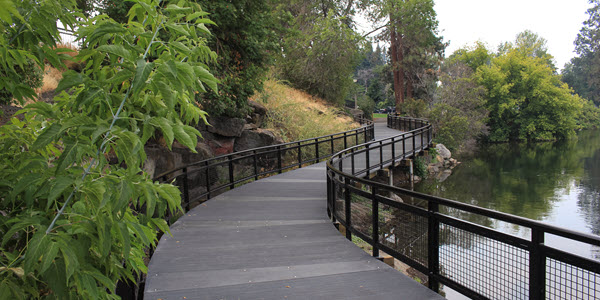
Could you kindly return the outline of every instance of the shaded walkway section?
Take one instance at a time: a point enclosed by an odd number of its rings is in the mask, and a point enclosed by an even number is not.
[[[256,181],[227,192],[191,210],[171,227],[172,237],[165,235],[161,240],[150,263],[144,299],[441,299],[442,297],[369,255],[342,236],[331,223],[326,213],[327,191],[326,185],[325,162]],[[397,134],[397,131],[386,128],[385,124],[377,123],[375,130],[377,139]]]

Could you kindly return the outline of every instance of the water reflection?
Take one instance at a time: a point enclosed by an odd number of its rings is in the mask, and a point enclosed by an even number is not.
[[[546,222],[569,229],[600,235],[600,167],[600,131],[581,132],[578,139],[564,142],[527,144],[501,144],[487,146],[474,155],[460,158],[463,163],[448,180],[440,183],[430,179],[415,185],[415,190],[475,205]],[[529,237],[529,232],[521,228],[505,224],[484,217],[448,209],[445,213],[482,225],[500,229],[508,233]]]

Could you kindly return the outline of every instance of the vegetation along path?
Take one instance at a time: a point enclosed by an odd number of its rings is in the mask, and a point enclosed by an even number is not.
[[[342,236],[331,223],[326,210],[327,196],[325,162],[256,181],[227,192],[191,210],[171,227],[172,236],[164,235],[159,243],[150,263],[145,293],[145,299],[359,299],[363,298],[392,299],[441,299],[439,295],[366,253]],[[396,135],[398,131],[387,128],[384,123],[375,123],[376,139]]]

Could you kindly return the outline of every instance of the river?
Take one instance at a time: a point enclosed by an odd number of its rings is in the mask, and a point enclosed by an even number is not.
[[[439,182],[434,179],[426,179],[413,187],[417,191],[536,220],[571,230],[600,235],[600,130],[580,132],[577,138],[568,141],[524,144],[498,144],[483,146],[474,154],[458,157],[462,164],[453,170],[453,174],[445,181]],[[460,213],[447,209],[444,213],[507,233],[529,239],[530,231],[526,228],[471,214]],[[566,240],[553,235],[546,234],[546,243],[550,246],[596,260],[600,260],[600,249],[589,245]],[[449,298],[460,299],[451,292],[446,288]]]

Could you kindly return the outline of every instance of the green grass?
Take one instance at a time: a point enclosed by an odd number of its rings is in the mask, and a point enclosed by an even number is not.
[[[374,120],[376,118],[387,118],[387,114],[375,113],[373,115]]]

